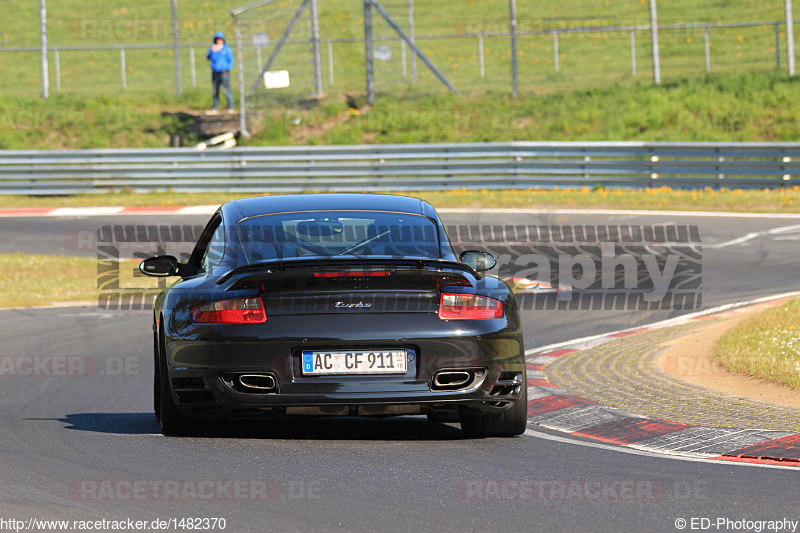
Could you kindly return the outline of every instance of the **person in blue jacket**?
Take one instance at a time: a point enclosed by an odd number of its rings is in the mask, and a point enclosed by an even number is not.
[[[234,57],[232,49],[226,42],[223,32],[219,31],[214,36],[214,44],[208,48],[207,59],[209,60],[212,73],[213,97],[213,106],[212,113],[218,112],[219,104],[219,93],[220,85],[222,86],[227,100],[228,108],[229,113],[233,111],[234,103],[233,95],[230,84],[230,72],[234,63]]]

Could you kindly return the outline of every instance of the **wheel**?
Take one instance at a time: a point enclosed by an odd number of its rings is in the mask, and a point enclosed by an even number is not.
[[[159,345],[157,329],[154,322],[154,331],[153,336],[154,340],[153,355],[153,407],[155,416],[157,420],[160,420],[160,385],[159,381],[160,377],[159,362]]]
[[[463,409],[459,413],[459,418],[462,430],[466,435],[476,438],[487,437],[509,437],[518,435],[523,433],[527,426],[527,390],[524,380],[519,399],[507,410],[497,413],[481,413]]]
[[[196,428],[196,423],[179,412],[175,404],[175,401],[169,385],[165,358],[166,348],[163,333],[159,331],[159,342],[160,352],[157,358],[157,373],[156,384],[157,390],[154,394],[158,406],[157,417],[160,422],[162,433],[166,436],[179,436],[192,434]]]

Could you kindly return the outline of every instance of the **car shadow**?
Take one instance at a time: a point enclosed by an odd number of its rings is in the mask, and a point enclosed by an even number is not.
[[[426,440],[460,440],[466,438],[457,425],[431,423],[423,416],[399,416],[376,419],[351,417],[274,419],[216,422],[202,422],[187,436],[205,438],[271,439],[294,440],[300,439],[315,440],[392,440],[403,441]],[[53,419],[65,424],[65,429],[97,433],[139,435],[161,435],[160,426],[152,413],[82,413],[68,414],[62,418]]]

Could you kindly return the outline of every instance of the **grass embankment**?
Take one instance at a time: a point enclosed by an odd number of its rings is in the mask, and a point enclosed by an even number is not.
[[[570,189],[548,190],[536,189],[510,190],[403,191],[396,194],[419,197],[431,202],[436,208],[511,208],[530,209],[561,208],[597,208],[643,210],[671,210],[788,213],[800,213],[800,186],[777,190],[706,189],[700,190],[684,190],[662,187],[642,190],[604,189]],[[87,194],[58,197],[45,197],[0,195],[0,208],[124,206],[175,206],[214,205],[256,194],[214,193],[121,193]]]
[[[795,299],[785,304],[763,311],[752,317],[747,319],[727,333],[717,344],[715,350],[715,360],[729,371],[743,373],[766,380],[787,385],[795,389],[800,388],[800,328],[800,299]]]
[[[122,262],[119,266],[92,258],[40,255],[17,254],[0,254],[0,308],[7,307],[47,305],[56,302],[93,301],[97,303],[100,293],[117,292],[127,289],[154,289],[158,287],[159,279],[133,276],[139,264],[132,262]],[[119,288],[114,288],[116,279]],[[106,288],[100,290],[99,285]]]
[[[471,96],[409,93],[379,98],[369,112],[351,115],[343,98],[331,96],[315,109],[273,108],[265,111],[258,123],[249,126],[257,135],[239,142],[244,145],[341,144],[372,143],[625,140],[658,141],[796,141],[800,136],[800,81],[775,71],[700,77],[667,82],[659,88],[646,84],[579,90],[538,97],[513,98],[502,93]],[[0,149],[34,149],[120,147],[167,147],[170,133],[185,133],[188,145],[200,140],[187,133],[186,122],[175,113],[189,109],[207,107],[207,94],[198,90],[187,90],[180,98],[166,91],[113,96],[59,95],[44,101],[36,96],[0,96]]]

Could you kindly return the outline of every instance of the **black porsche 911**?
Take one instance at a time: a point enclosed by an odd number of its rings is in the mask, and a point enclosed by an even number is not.
[[[139,265],[142,274],[181,277],[156,299],[154,310],[154,407],[164,435],[181,435],[195,430],[200,420],[264,419],[301,415],[332,416],[362,416],[427,415],[432,422],[458,422],[469,436],[511,436],[525,432],[527,413],[523,338],[516,299],[503,280],[479,273],[494,268],[495,258],[481,251],[464,251],[457,258],[437,213],[429,203],[411,197],[370,194],[302,194],[241,199],[222,205],[209,221],[186,264],[171,256],[148,257]]]

